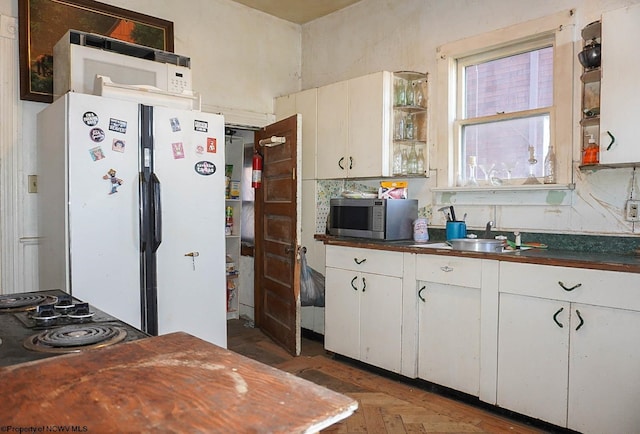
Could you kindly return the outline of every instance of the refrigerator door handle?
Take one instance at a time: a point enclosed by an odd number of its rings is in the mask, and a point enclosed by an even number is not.
[[[146,183],[144,173],[140,171],[139,176],[139,193],[140,203],[139,208],[140,234],[140,251],[143,252],[146,250],[147,240],[147,235],[146,231],[141,229],[144,227],[146,208],[147,210],[147,200],[145,192],[146,190]]]
[[[162,218],[161,195],[161,187],[160,182],[155,173],[151,175],[151,180],[153,199],[153,240],[152,251],[155,252],[162,242]]]

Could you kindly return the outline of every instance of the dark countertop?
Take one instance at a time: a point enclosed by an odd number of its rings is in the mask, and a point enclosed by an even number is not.
[[[399,241],[388,241],[341,237],[337,237],[326,235],[317,235],[314,237],[328,245],[332,245],[414,253],[423,254],[454,256],[504,261],[579,268],[626,272],[640,273],[640,255],[631,253],[627,254],[620,254],[608,252],[602,252],[567,250],[549,248],[545,249],[532,249],[506,253],[487,253],[460,251],[456,250],[419,247],[411,247],[416,244],[413,240]],[[432,242],[443,242],[434,239]]]

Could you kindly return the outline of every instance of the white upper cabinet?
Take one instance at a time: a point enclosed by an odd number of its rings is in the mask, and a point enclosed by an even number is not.
[[[385,72],[380,72],[349,80],[349,135],[348,152],[350,161],[349,172],[350,177],[388,176],[391,146],[390,124],[391,108],[391,73]]]
[[[347,176],[348,164],[347,148],[348,140],[348,81],[343,81],[318,88],[317,93],[318,97],[317,114],[318,125],[317,134],[317,179],[326,179],[343,178]]]
[[[318,124],[317,137],[317,179],[353,178],[390,176],[392,73],[384,71],[336,83],[318,88],[317,115]]]
[[[602,63],[601,67],[600,154],[600,164],[619,164],[640,162],[640,136],[636,125],[637,119],[640,119],[640,82],[633,71],[640,71],[640,56],[635,52],[640,38],[640,4],[631,6],[605,13],[602,17]]]
[[[298,113],[302,115],[302,179],[307,180],[316,179],[317,110],[317,88],[312,88],[307,90],[276,98],[275,103],[275,113],[277,121],[287,118]]]

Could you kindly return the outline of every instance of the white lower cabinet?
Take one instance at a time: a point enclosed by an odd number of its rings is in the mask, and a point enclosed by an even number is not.
[[[580,311],[584,325],[580,330],[575,330],[581,320],[572,318],[569,364],[569,388],[568,427],[586,433],[630,433],[640,431],[640,413],[637,406],[640,400],[640,312],[620,309],[583,305],[575,305],[575,312]],[[640,285],[636,285],[635,289],[640,289]]]
[[[418,374],[420,378],[464,392],[475,396],[479,396],[480,348],[480,289],[446,285],[429,282],[420,282],[420,312]]]
[[[497,402],[499,406],[561,426],[566,426],[568,383],[567,371],[568,367],[569,333],[569,303],[510,294],[500,294],[499,338]],[[557,311],[556,318],[563,327],[559,327],[553,319]]]
[[[417,255],[416,272],[418,284],[418,377],[428,381],[476,396],[479,396],[480,380],[481,288],[481,260],[455,257],[428,255]]]
[[[401,372],[402,302],[402,253],[333,246],[327,246],[325,292],[325,349],[397,373]]]
[[[640,274],[523,264],[501,263],[500,271],[499,321],[497,402],[499,406],[561,426],[587,433],[624,433],[637,432],[640,422],[637,404],[640,400],[640,300]]]

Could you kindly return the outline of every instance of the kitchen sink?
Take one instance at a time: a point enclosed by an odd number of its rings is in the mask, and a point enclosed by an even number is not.
[[[412,247],[430,248],[441,249],[446,249],[451,250],[452,246],[445,242],[434,242],[432,243],[416,244],[409,246]]]
[[[519,250],[511,249],[503,247],[503,243],[501,241],[493,239],[469,238],[459,239],[451,240],[448,242],[436,242],[421,244],[414,244],[409,247],[413,247],[439,249],[454,250],[487,253],[496,253],[500,254],[505,253],[513,253],[524,250],[528,250],[530,247],[523,247]]]

